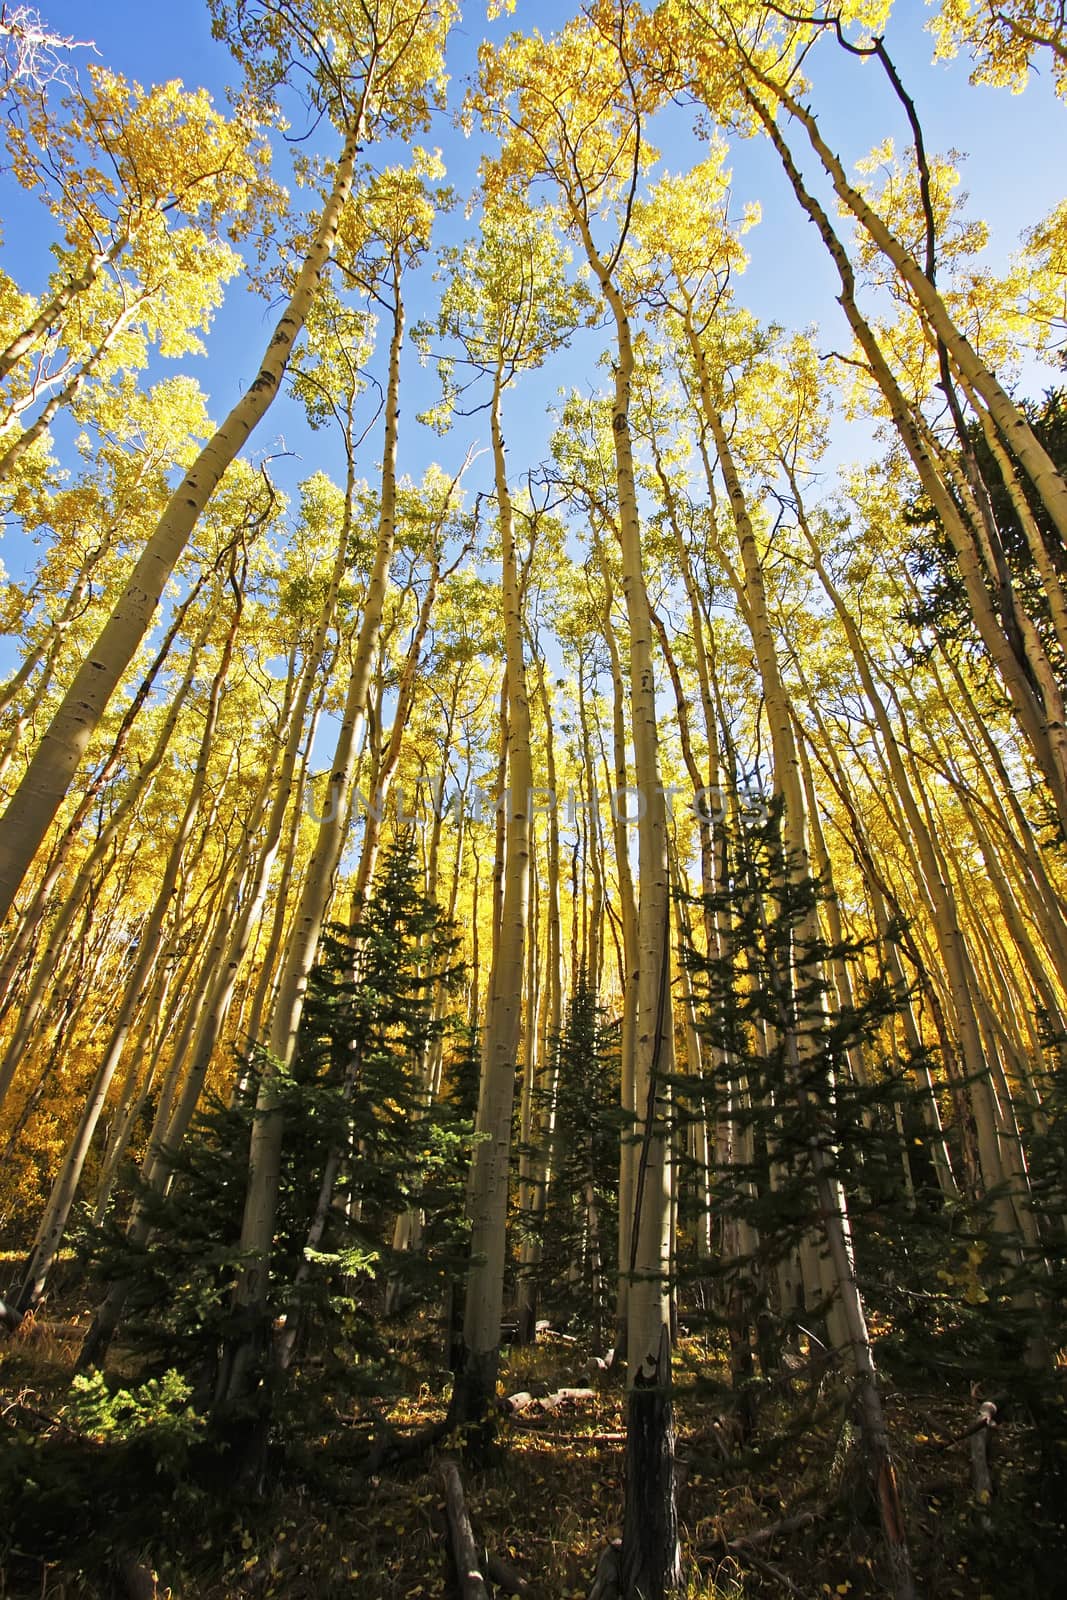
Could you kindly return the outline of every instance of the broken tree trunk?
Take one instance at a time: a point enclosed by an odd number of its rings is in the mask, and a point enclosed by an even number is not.
[[[989,1445],[991,1429],[995,1426],[997,1407],[992,1401],[986,1401],[980,1405],[975,1425],[970,1437],[971,1474],[976,1499],[982,1507],[987,1508],[992,1501],[993,1486],[989,1462]],[[985,1514],[982,1519],[985,1528],[991,1527],[991,1519]]]

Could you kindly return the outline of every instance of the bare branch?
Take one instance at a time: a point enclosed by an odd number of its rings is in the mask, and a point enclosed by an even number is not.
[[[54,82],[69,83],[72,68],[64,55],[75,50],[87,49],[97,53],[93,43],[55,32],[45,23],[36,9],[28,5],[21,4],[11,7],[4,3],[0,8],[0,92],[6,91],[13,84],[21,82],[40,91]]]

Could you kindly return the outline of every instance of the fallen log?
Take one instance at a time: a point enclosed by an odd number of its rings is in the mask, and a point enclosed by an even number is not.
[[[488,1590],[479,1565],[478,1552],[466,1507],[461,1478],[456,1462],[443,1458],[439,1464],[445,1492],[446,1511],[461,1600],[489,1600]]]
[[[525,1390],[500,1400],[500,1409],[507,1415],[520,1415],[534,1410],[545,1414],[552,1414],[564,1407],[598,1398],[596,1391],[590,1388],[561,1388],[547,1395],[536,1396]]]
[[[535,1326],[535,1338],[542,1337],[566,1343],[573,1344],[578,1342],[577,1337],[554,1330],[548,1320],[538,1320]]]

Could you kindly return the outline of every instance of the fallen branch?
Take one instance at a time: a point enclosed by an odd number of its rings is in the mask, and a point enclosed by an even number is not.
[[[45,1430],[55,1428],[70,1438],[77,1438],[78,1434],[63,1419],[40,1410],[26,1403],[19,1395],[5,1403],[0,1414],[0,1419],[6,1419],[13,1411],[35,1423],[41,1424]]]
[[[81,1342],[85,1337],[87,1330],[87,1324],[51,1322],[28,1317],[19,1328],[19,1337],[26,1340],[42,1337],[48,1337],[62,1341]]]
[[[456,1462],[443,1458],[439,1464],[445,1491],[446,1511],[461,1600],[489,1600],[487,1587],[478,1563],[478,1553],[466,1507],[461,1479]]]
[[[978,1419],[961,1432],[947,1439],[937,1439],[931,1441],[931,1448],[936,1450],[943,1451],[951,1448],[958,1444],[970,1439],[975,1435],[995,1425],[995,1415],[997,1408],[992,1402],[985,1402],[981,1408]],[[985,1412],[987,1407],[991,1407],[991,1414],[987,1416]]]

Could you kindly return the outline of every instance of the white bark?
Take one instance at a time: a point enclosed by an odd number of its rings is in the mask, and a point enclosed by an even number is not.
[[[495,1397],[503,1297],[512,1112],[520,1036],[526,928],[529,911],[530,853],[530,806],[533,783],[529,708],[523,640],[522,595],[514,539],[513,518],[500,416],[502,377],[499,368],[494,376],[491,423],[495,487],[502,548],[502,576],[507,694],[507,787],[502,797],[506,835],[502,907],[491,972],[483,1041],[480,1091],[475,1130],[482,1137],[475,1147],[468,1190],[470,1253],[463,1324],[464,1366],[456,1378],[452,1407],[458,1421],[485,1422]]]

